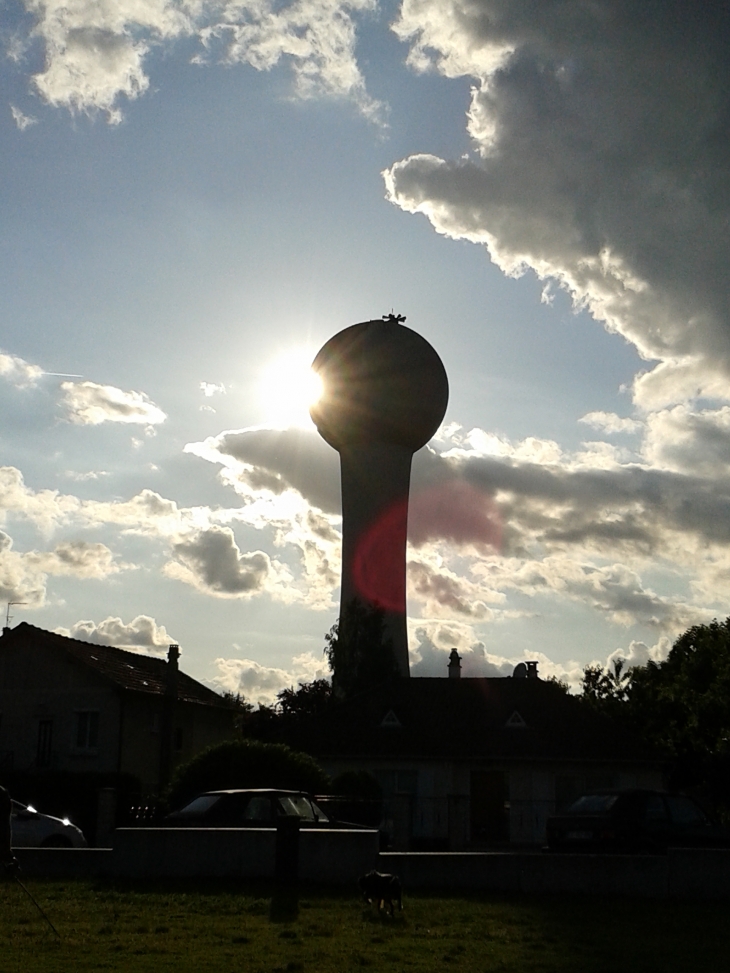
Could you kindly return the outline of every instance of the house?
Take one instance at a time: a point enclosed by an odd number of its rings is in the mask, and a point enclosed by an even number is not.
[[[662,787],[663,761],[623,728],[595,712],[557,684],[539,679],[536,663],[518,666],[512,678],[459,678],[459,669],[452,657],[448,678],[404,678],[338,705],[321,723],[306,745],[332,776],[351,770],[366,770],[379,781],[384,795],[385,829],[391,834],[394,849],[450,850],[475,849],[505,845],[539,845],[544,843],[546,818],[585,792],[603,788]]]
[[[6,627],[0,637],[0,772],[59,771],[130,774],[139,780],[143,795],[158,795],[176,764],[187,761],[203,748],[230,738],[234,732],[234,712],[224,698],[178,669],[179,647],[170,645],[166,659],[68,638],[23,622],[11,629]]]

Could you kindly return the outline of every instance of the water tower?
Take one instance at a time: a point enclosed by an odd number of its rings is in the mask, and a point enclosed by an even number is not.
[[[409,490],[412,454],[426,444],[440,426],[448,401],[448,382],[444,366],[435,350],[425,339],[401,323],[405,318],[389,315],[384,318],[356,324],[339,332],[322,347],[311,365],[322,381],[322,394],[310,412],[321,436],[340,453],[343,525],[342,572],[340,618],[354,599],[384,611],[386,631],[392,640],[398,670],[404,677],[409,675],[406,617],[406,545]]]

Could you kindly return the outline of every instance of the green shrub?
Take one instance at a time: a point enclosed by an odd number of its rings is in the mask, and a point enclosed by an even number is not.
[[[176,770],[168,790],[167,803],[171,808],[179,808],[201,792],[220,789],[268,787],[317,792],[328,791],[330,787],[329,777],[312,757],[281,744],[268,744],[253,740],[234,740],[210,747]]]

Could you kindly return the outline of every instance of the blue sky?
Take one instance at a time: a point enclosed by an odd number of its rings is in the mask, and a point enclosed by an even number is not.
[[[459,647],[467,674],[504,674],[525,657],[575,684],[582,666],[620,654],[637,663],[662,656],[687,625],[726,614],[729,558],[730,354],[726,261],[729,215],[727,15],[687,3],[466,0],[239,2],[17,2],[1,14],[0,215],[0,594],[17,620],[154,653],[179,640],[186,671],[215,685],[268,701],[282,687],[323,673],[323,635],[337,618],[339,539],[337,457],[305,423],[295,374],[338,329],[395,310],[434,345],[447,367],[452,392],[444,427],[414,464],[413,496],[422,497],[409,556],[409,611],[413,674],[444,675],[451,646]],[[451,499],[449,517],[428,505],[435,487]]]

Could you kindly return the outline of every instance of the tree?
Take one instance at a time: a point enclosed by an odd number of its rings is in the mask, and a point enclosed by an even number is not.
[[[302,722],[319,718],[330,710],[333,695],[331,683],[325,679],[318,679],[308,683],[301,683],[298,689],[290,688],[285,689],[277,694],[278,708],[285,721],[294,722]]]
[[[582,680],[582,691],[583,699],[595,709],[609,716],[618,717],[626,714],[621,704],[628,702],[634,669],[625,669],[625,659],[618,658],[613,660],[613,668],[604,668],[598,665],[593,665],[585,667]]]
[[[714,798],[730,806],[730,617],[723,622],[713,621],[706,625],[693,626],[676,640],[666,660],[660,663],[651,661],[633,672],[630,703],[633,717],[641,720],[645,733],[651,740],[662,745],[677,758],[680,778],[687,783],[706,782]]]
[[[207,748],[175,771],[167,795],[167,802],[172,808],[181,806],[201,792],[219,789],[269,787],[317,792],[328,791],[330,784],[328,776],[312,757],[282,744],[265,743],[255,740],[232,740]]]
[[[364,604],[355,598],[345,610],[338,621],[325,637],[325,654],[333,674],[333,686],[336,694],[347,697],[393,680],[400,676],[395,660],[392,641],[386,634],[384,610]]]
[[[594,666],[585,668],[583,680],[583,698],[588,704],[629,725],[646,740],[674,758],[670,786],[679,788],[700,787],[713,805],[724,815],[730,815],[730,617],[726,621],[693,626],[676,640],[666,660],[625,669],[623,660],[615,660],[613,671]]]

